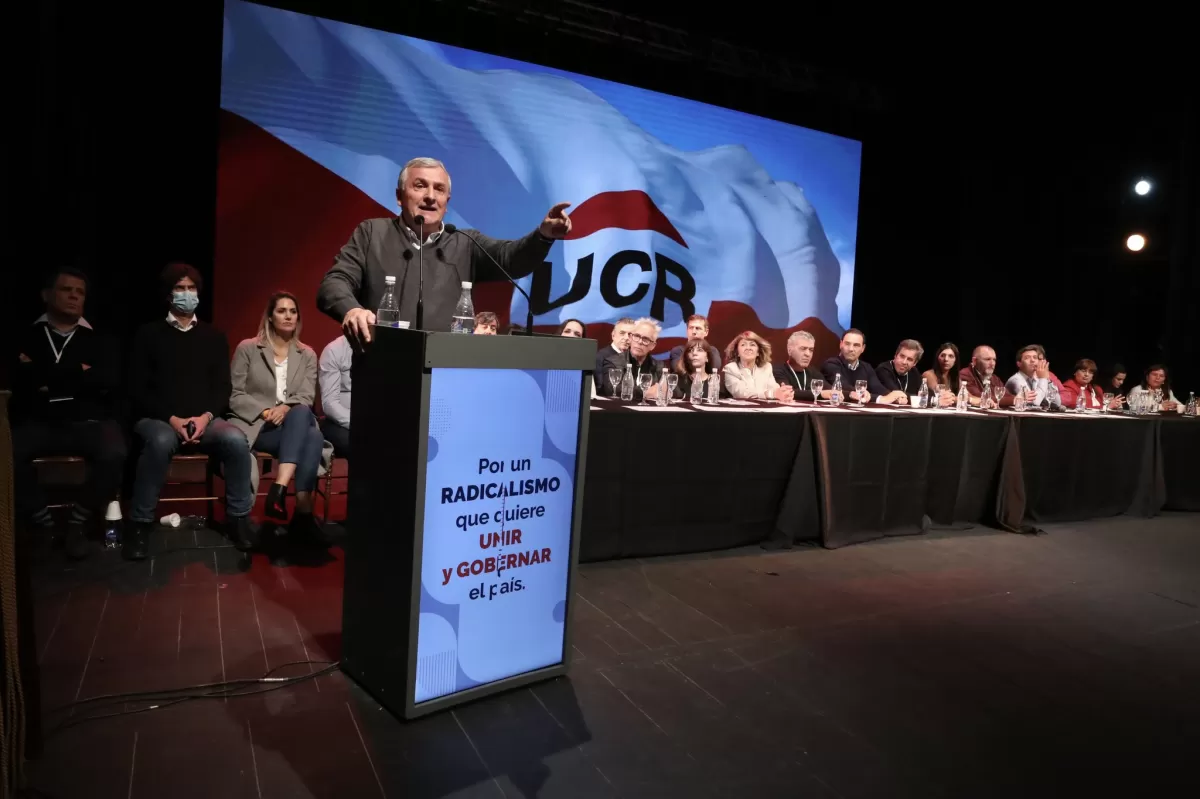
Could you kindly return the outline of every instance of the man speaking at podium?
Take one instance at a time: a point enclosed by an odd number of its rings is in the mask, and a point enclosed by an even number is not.
[[[385,276],[395,276],[400,318],[415,327],[419,295],[423,283],[423,327],[428,330],[449,331],[462,283],[511,278],[515,280],[532,272],[546,257],[554,240],[563,238],[571,231],[571,221],[565,210],[571,203],[558,203],[549,210],[537,229],[519,240],[495,240],[474,230],[457,230],[443,221],[451,193],[451,179],[443,163],[431,158],[413,158],[400,171],[396,195],[400,211],[399,217],[370,219],[360,223],[321,282],[317,297],[318,308],[341,324],[347,337],[362,344],[369,343],[376,310],[385,292]]]

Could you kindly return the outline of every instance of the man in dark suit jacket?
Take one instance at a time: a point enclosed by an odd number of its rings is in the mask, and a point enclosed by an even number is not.
[[[115,414],[114,394],[120,383],[115,348],[82,317],[89,282],[82,272],[66,267],[51,273],[42,293],[46,313],[16,336],[16,365],[11,406],[13,425],[12,435],[18,517],[48,532],[54,523],[32,461],[38,457],[70,455],[85,458],[89,475],[79,502],[72,507],[64,541],[66,556],[77,560],[89,554],[84,525],[118,495],[127,447]]]
[[[694,340],[707,339],[709,334],[709,325],[706,317],[695,313],[687,319],[687,342],[673,348],[669,353],[666,360],[667,368],[672,369],[675,363],[682,356],[687,344]],[[720,371],[722,363],[720,353],[717,347],[710,345],[708,349],[710,365],[714,371]]]
[[[656,399],[658,381],[665,367],[663,363],[653,358],[652,353],[662,328],[654,319],[644,318],[637,321],[633,327],[629,337],[629,348],[624,352],[616,353],[606,356],[602,365],[604,375],[611,368],[619,369],[623,376],[628,365],[634,380],[633,400],[640,401],[643,397],[639,382],[640,375],[646,373],[653,374],[654,381],[645,393],[645,399]],[[606,379],[599,392],[601,396],[619,396],[620,388],[615,393],[610,383]]]
[[[816,401],[811,386],[812,380],[823,380],[823,376],[810,366],[815,350],[815,339],[812,334],[802,330],[792,333],[787,342],[788,359],[783,365],[773,365],[773,372],[777,383],[782,386],[789,385],[793,388],[794,399],[798,401]],[[821,393],[822,398],[829,398],[828,385]]]
[[[603,394],[603,384],[608,382],[605,360],[611,357],[620,355],[627,351],[629,344],[629,336],[635,323],[633,318],[622,318],[615,322],[611,336],[611,344],[598,350],[596,356],[594,375],[595,384],[598,392]]]
[[[897,403],[902,395],[899,391],[889,392],[880,382],[873,368],[860,358],[865,349],[865,337],[861,331],[851,328],[844,333],[840,343],[840,354],[826,360],[821,369],[827,383],[831,388],[836,375],[841,375],[843,394],[846,399],[858,399],[854,394],[856,381],[863,380],[867,381],[866,395],[862,399],[866,402],[872,401],[885,404]]]
[[[443,221],[450,195],[451,180],[443,164],[429,157],[409,160],[400,173],[396,195],[400,210],[399,217],[370,219],[360,223],[321,282],[317,298],[318,308],[341,324],[348,338],[369,343],[376,312],[384,293],[386,276],[395,276],[400,319],[415,326],[420,279],[419,261],[424,251],[424,326],[427,330],[448,331],[463,283],[504,278],[480,248],[492,256],[514,279],[531,273],[545,258],[554,240],[564,238],[571,230],[571,221],[565,210],[571,203],[559,203],[551,208],[537,229],[519,240],[496,240],[473,230],[448,230]]]

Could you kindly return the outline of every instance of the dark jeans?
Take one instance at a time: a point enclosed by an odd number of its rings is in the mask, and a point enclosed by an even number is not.
[[[286,415],[281,425],[277,426],[268,422],[262,427],[254,444],[255,451],[276,455],[280,463],[295,464],[294,488],[295,492],[310,492],[315,489],[321,458],[324,439],[310,407],[303,405],[294,405]]]
[[[221,464],[226,492],[226,512],[231,518],[249,515],[254,500],[250,472],[251,466],[248,443],[242,432],[222,419],[213,419],[198,442],[184,446],[174,429],[165,421],[146,418],[135,424],[134,431],[144,444],[138,460],[130,516],[134,522],[152,522],[155,518],[155,511],[172,457],[183,448],[185,454],[196,452],[217,458]]]
[[[326,418],[321,424],[321,430],[325,440],[333,445],[335,456],[349,460],[350,456],[350,430]]]
[[[16,500],[18,513],[24,518],[46,507],[47,501],[32,461],[37,457],[70,456],[82,457],[88,466],[88,478],[79,504],[90,510],[103,510],[107,503],[117,498],[120,489],[127,449],[119,424],[112,420],[53,423],[30,422],[12,429],[13,462],[15,469]]]

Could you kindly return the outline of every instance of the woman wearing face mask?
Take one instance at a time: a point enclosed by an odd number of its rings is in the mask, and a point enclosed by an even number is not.
[[[285,499],[287,486],[294,478],[296,495],[296,512],[291,524],[293,532],[323,542],[323,532],[313,516],[313,493],[323,459],[328,459],[325,443],[312,411],[317,385],[317,357],[314,351],[300,342],[301,320],[296,298],[288,292],[276,292],[269,299],[256,337],[242,341],[235,352],[231,369],[232,393],[230,400],[231,422],[243,430],[253,450],[279,456],[277,474],[265,500],[265,516],[280,521],[288,521]]]

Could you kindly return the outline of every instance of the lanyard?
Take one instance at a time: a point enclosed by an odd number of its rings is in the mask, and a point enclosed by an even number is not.
[[[792,364],[788,363],[788,367],[797,381],[797,384],[800,386],[801,390],[807,390],[807,372],[805,372],[805,381],[801,382],[799,376],[791,365]]]
[[[54,340],[54,336],[50,331],[47,325],[43,330],[54,354],[56,365],[60,362],[61,357],[67,346],[75,334],[77,328],[72,330],[65,338],[61,348],[56,347]]]

